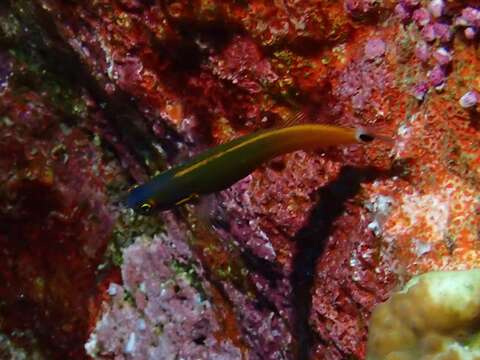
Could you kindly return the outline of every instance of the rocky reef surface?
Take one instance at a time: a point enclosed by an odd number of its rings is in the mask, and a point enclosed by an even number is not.
[[[478,267],[480,144],[478,33],[480,25],[480,1],[404,0],[329,1],[325,0],[247,1],[76,0],[13,0],[0,2],[0,283],[0,358],[68,359],[348,359],[365,359],[369,317],[373,308],[414,275],[431,270],[458,270]],[[229,189],[167,212],[141,216],[124,207],[121,200],[131,186],[211,146],[257,130],[275,126],[299,110],[309,122],[365,127],[392,138],[394,142],[289,153],[267,163]]]

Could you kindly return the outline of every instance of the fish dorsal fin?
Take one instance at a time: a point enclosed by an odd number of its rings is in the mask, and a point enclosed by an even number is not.
[[[296,111],[292,113],[291,113],[286,117],[281,119],[278,123],[276,127],[281,128],[291,127],[292,126],[301,124],[306,122],[307,117],[304,111]]]

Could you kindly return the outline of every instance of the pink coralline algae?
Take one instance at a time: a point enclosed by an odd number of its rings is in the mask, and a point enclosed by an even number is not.
[[[456,17],[455,21],[455,25],[461,28],[464,28],[464,34],[467,39],[471,40],[475,39],[476,35],[477,35],[480,24],[480,10],[470,7],[466,7],[468,8],[463,9],[460,16]]]
[[[407,10],[413,9],[410,20],[416,24],[424,41],[416,44],[416,54],[418,59],[423,63],[427,64],[431,56],[438,65],[430,69],[428,76],[430,84],[438,90],[442,90],[448,75],[449,71],[448,67],[454,59],[451,43],[456,29],[465,27],[464,32],[467,39],[474,39],[476,35],[476,28],[478,20],[478,10],[474,8],[468,7],[463,9],[460,15],[447,8],[445,2],[440,0],[429,1],[426,7],[421,7],[420,4],[409,4],[401,3],[399,5],[405,8],[405,15],[403,20],[408,23]],[[432,44],[432,51],[430,52],[426,43]],[[419,91],[413,91],[415,94]]]
[[[242,244],[260,258],[271,261],[276,261],[284,265],[286,269],[290,269],[293,252],[292,244],[285,242],[286,236],[293,236],[307,221],[309,211],[313,204],[309,194],[325,184],[328,177],[337,173],[339,169],[338,165],[327,160],[315,158],[304,152],[296,152],[285,156],[272,163],[270,167],[258,170],[248,177],[221,193],[223,205],[231,217],[237,219],[232,225],[231,233],[235,235]],[[271,212],[277,214],[279,221],[275,218],[265,222]],[[288,177],[282,176],[286,172],[291,173]],[[278,171],[275,166],[280,166],[283,171]]]
[[[371,96],[374,91],[382,92],[390,86],[391,82],[391,78],[383,64],[369,61],[370,60],[367,56],[365,59],[352,61],[348,66],[345,72],[341,74],[339,87],[334,90],[340,98],[350,99],[352,108],[356,110],[363,110],[368,107],[375,107],[375,104],[370,101]],[[377,55],[385,51],[385,45],[379,40],[373,40],[375,44],[380,45],[375,49]],[[364,51],[367,51],[368,43]]]
[[[424,98],[429,88],[428,84],[426,82],[422,82],[414,87],[412,93],[415,98],[420,101],[424,100]]]
[[[397,13],[405,23],[412,21],[417,25],[424,42],[419,42],[416,46],[416,54],[419,60],[424,63],[428,62],[430,56],[436,61],[437,65],[429,71],[429,80],[431,85],[437,88],[437,90],[442,89],[450,71],[447,67],[455,60],[453,54],[454,50],[452,42],[454,34],[460,30],[467,40],[474,40],[477,35],[477,30],[480,24],[480,10],[473,7],[466,7],[459,11],[457,7],[447,7],[445,1],[439,0],[433,0],[428,2],[426,7],[418,6],[421,4],[409,5],[402,3],[398,4]],[[439,46],[429,54],[425,42],[430,44],[434,47]],[[413,12],[409,13],[414,8]]]
[[[417,8],[420,2],[419,0],[406,0],[402,1],[399,1],[395,6],[394,11],[397,17],[399,17],[402,22],[406,22],[410,19]]]
[[[254,350],[250,356],[251,359],[269,359],[273,360],[288,359],[292,358],[293,353],[291,349],[293,338],[292,334],[288,331],[288,327],[283,319],[270,309],[266,308],[262,309],[255,300],[253,301],[233,287],[227,284],[226,289],[232,302],[238,309],[242,309],[242,313],[237,315],[241,321],[247,344]]]
[[[475,8],[469,7],[465,7],[462,11],[460,15],[455,20],[455,24],[459,26],[461,26],[478,27],[480,24],[480,10]]]
[[[358,17],[370,14],[379,6],[379,0],[345,0],[344,2],[346,10],[352,15]]]
[[[397,4],[395,7],[395,13],[398,18],[403,22],[407,22],[410,18],[411,17],[411,13],[408,8],[401,4]]]
[[[421,31],[421,34],[423,38],[426,42],[430,43],[436,40],[437,36],[434,25],[428,24],[430,25],[425,26]]]
[[[440,65],[436,65],[429,73],[428,77],[429,77],[430,84],[435,87],[440,86],[445,82],[446,76],[445,69]]]
[[[428,5],[428,9],[430,13],[431,13],[433,17],[438,18],[442,16],[444,12],[445,8],[445,4],[444,0],[431,0]]]
[[[464,34],[467,39],[472,40],[476,37],[477,33],[477,29],[472,27],[468,27],[464,30]]]
[[[12,64],[10,59],[8,55],[2,52],[0,52],[0,94],[5,90],[7,86],[8,80],[12,73]]]
[[[423,63],[425,63],[429,60],[430,56],[430,51],[429,46],[425,41],[421,41],[416,45],[415,50],[415,54],[418,59]]]
[[[400,5],[408,7],[415,7],[419,5],[420,4],[420,0],[401,0],[399,1]]]
[[[480,19],[477,2],[400,0],[199,1],[121,0],[62,1],[58,0],[12,1],[0,3],[0,179],[6,185],[0,191],[0,277],[5,286],[0,287],[0,354],[41,352],[46,359],[184,359],[315,360],[364,359],[370,313],[377,304],[387,299],[393,289],[418,272],[478,266],[480,157],[478,136],[479,66],[476,49]],[[301,110],[307,122],[369,128],[392,141],[290,153],[271,160],[228,189],[150,217],[132,214],[121,204],[128,189],[197,152],[239,136],[276,125]]]
[[[451,62],[452,58],[452,54],[446,49],[442,47],[441,47],[434,52],[433,57],[436,60],[439,65],[444,66],[448,65]]]
[[[433,39],[438,39],[439,41],[443,43],[447,43],[451,41],[453,36],[453,31],[450,25],[445,23],[436,23],[432,25],[434,26],[433,27],[435,38]]]
[[[384,41],[380,39],[371,39],[373,40],[369,40],[365,46],[365,57],[370,60],[380,57],[384,55],[386,50],[386,45]]]
[[[431,20],[431,16],[429,11],[427,9],[421,8],[414,11],[413,14],[412,18],[419,27],[423,27],[429,24]]]
[[[117,359],[211,359],[224,360],[241,358],[241,351],[231,342],[219,340],[214,336],[220,329],[213,306],[206,296],[201,273],[192,262],[192,254],[184,242],[162,235],[152,238],[137,238],[135,243],[124,250],[124,263],[122,267],[123,286],[111,283],[107,290],[111,300],[106,303],[103,314],[85,346],[88,354],[95,359],[100,359],[113,357]]]
[[[221,55],[217,57],[213,56],[210,60],[213,67],[213,73],[217,75],[220,79],[228,81],[245,90],[252,93],[256,93],[260,92],[263,86],[268,86],[278,79],[278,75],[275,74],[269,62],[263,58],[255,43],[248,39],[239,37],[232,42],[231,46],[227,47]]]

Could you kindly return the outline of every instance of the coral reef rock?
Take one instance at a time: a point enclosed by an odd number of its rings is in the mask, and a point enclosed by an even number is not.
[[[477,1],[405,0],[190,1],[178,0],[9,0],[0,2],[0,247],[3,256],[0,265],[0,357],[47,359],[123,358],[128,359],[155,359],[160,357],[238,359],[365,359],[371,311],[415,275],[430,271],[471,269],[479,266],[480,196],[479,78],[480,66],[477,55],[480,5]],[[166,212],[143,216],[125,208],[123,200],[131,186],[147,181],[151,176],[210,147],[254,131],[280,126],[300,111],[304,121],[370,129],[393,141],[289,153],[267,162],[232,187]]]

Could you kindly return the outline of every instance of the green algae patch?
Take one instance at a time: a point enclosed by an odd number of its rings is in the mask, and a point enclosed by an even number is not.
[[[164,232],[164,226],[157,216],[150,216],[150,217],[137,214],[130,210],[121,208],[113,231],[112,237],[105,254],[105,261],[103,265],[105,266],[110,263],[116,266],[121,266],[123,262],[123,250],[134,242],[135,238],[142,236],[152,237],[156,234]]]

